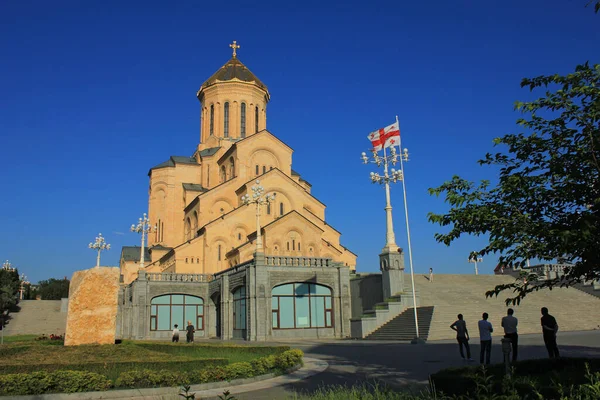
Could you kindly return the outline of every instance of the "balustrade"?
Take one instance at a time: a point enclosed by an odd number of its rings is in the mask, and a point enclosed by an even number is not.
[[[209,282],[213,279],[213,275],[206,274],[176,273],[147,273],[145,278],[149,281],[170,282]]]

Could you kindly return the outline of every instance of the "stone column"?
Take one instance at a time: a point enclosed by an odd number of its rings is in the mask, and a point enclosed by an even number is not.
[[[230,340],[232,337],[232,325],[231,298],[231,294],[229,288],[229,277],[224,274],[221,277],[221,336],[222,340]]]
[[[146,270],[140,270],[137,279],[132,287],[133,292],[132,295],[132,301],[133,305],[131,322],[132,326],[132,337],[136,339],[145,339],[149,330],[150,320],[149,315],[150,299],[148,299],[148,282],[146,278]]]
[[[383,252],[379,255],[380,263],[380,268],[382,272],[383,298],[384,301],[396,294],[404,292],[404,257],[401,249],[396,249],[384,248]]]

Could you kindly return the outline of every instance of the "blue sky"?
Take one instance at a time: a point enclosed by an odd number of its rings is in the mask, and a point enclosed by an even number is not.
[[[472,180],[494,177],[494,171],[477,166],[476,161],[492,148],[492,139],[516,130],[513,102],[532,98],[519,84],[522,77],[568,72],[587,60],[597,63],[600,52],[600,17],[582,0],[383,2],[378,1],[314,2],[212,2],[29,1],[4,1],[0,6],[0,156],[3,164],[0,203],[0,259],[8,259],[33,281],[66,276],[95,264],[95,254],[86,246],[101,231],[114,248],[103,254],[102,265],[117,265],[121,246],[139,244],[139,237],[127,230],[147,208],[148,169],[174,155],[191,155],[199,139],[199,104],[194,95],[201,84],[232,56],[228,44],[235,39],[242,46],[237,55],[269,88],[272,98],[268,108],[267,128],[294,149],[293,168],[313,185],[313,194],[327,205],[326,220],[343,233],[341,242],[359,255],[358,271],[377,271],[377,256],[385,241],[384,190],[371,184],[368,175],[373,169],[360,163],[359,154],[370,147],[365,135],[400,118],[403,146],[410,149],[411,159],[405,168],[415,270],[422,273],[432,266],[439,273],[472,272],[472,268],[466,261],[469,251],[482,245],[484,238],[464,237],[449,248],[435,242],[433,235],[442,229],[427,222],[426,213],[448,209],[442,200],[428,195],[426,191],[457,174]],[[392,187],[395,230],[400,247],[407,248],[401,186]],[[497,260],[488,256],[479,269],[489,274]]]

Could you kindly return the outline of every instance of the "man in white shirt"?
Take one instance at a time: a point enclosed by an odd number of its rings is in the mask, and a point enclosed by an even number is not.
[[[517,331],[518,319],[513,316],[514,311],[511,307],[507,311],[507,316],[503,317],[501,324],[504,329],[505,334],[505,338],[511,339],[512,349],[512,361],[515,362],[517,361],[518,351],[518,335]]]
[[[488,317],[489,317],[487,313],[483,313],[482,318],[478,323],[479,330],[480,334],[480,343],[481,347],[480,354],[480,363],[483,364],[484,362],[484,353],[486,357],[486,364],[490,365],[491,349],[492,339],[491,334],[493,330],[492,324],[488,321]]]

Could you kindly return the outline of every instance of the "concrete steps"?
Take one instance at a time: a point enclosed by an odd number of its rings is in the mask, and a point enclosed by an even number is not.
[[[413,340],[416,336],[416,331],[414,315],[414,308],[409,308],[376,330],[365,338],[369,340]],[[434,307],[429,306],[427,307],[417,307],[419,327],[419,334],[421,339],[427,340],[431,321],[433,315]]]
[[[61,300],[23,300],[19,302],[20,311],[9,314],[11,318],[5,328],[4,335],[14,335],[33,334],[37,335],[46,334],[57,334],[64,335],[66,327],[67,312],[61,312]]]
[[[415,285],[420,294],[420,306],[435,306],[429,332],[429,340],[448,339],[455,339],[455,332],[448,327],[457,319],[457,314],[462,313],[473,338],[478,338],[477,322],[481,319],[482,312],[487,312],[495,330],[493,336],[500,337],[503,333],[500,323],[507,310],[504,300],[512,294],[509,292],[500,294],[498,298],[485,298],[485,292],[492,289],[499,284],[515,282],[513,277],[504,275],[447,275],[435,275],[432,283],[423,275],[415,275]],[[512,306],[519,321],[518,331],[522,334],[529,333],[541,333],[540,318],[540,307],[548,307],[549,311],[557,320],[561,331],[593,330],[599,328],[600,320],[600,298],[594,297],[574,288],[555,288],[551,290],[543,290],[529,294],[518,306]],[[407,285],[411,284],[409,275],[406,276]]]

